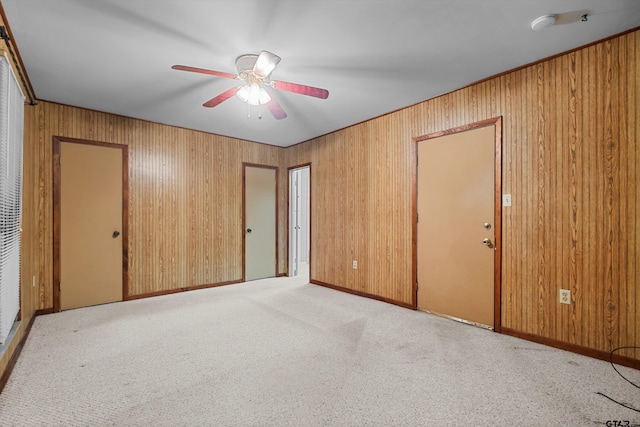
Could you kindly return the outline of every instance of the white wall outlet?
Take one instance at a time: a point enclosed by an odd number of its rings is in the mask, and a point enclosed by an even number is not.
[[[352,263],[352,267],[353,269],[357,269],[358,268],[358,264],[357,260],[353,260]]]
[[[571,299],[570,290],[562,289],[560,289],[559,294],[559,302],[563,304],[569,304],[571,303]]]
[[[505,207],[509,207],[512,205],[512,201],[511,194],[503,194],[503,206]]]

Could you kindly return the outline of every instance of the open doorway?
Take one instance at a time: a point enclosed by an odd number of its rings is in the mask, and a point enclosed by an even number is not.
[[[289,260],[289,277],[304,277],[309,278],[310,250],[310,242],[311,238],[310,225],[310,190],[311,192],[310,181],[311,169],[310,164],[289,168]]]

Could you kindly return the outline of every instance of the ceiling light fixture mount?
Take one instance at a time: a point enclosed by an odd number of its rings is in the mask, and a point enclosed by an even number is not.
[[[531,22],[531,28],[535,31],[539,31],[550,27],[556,24],[556,14],[550,14],[548,15],[540,16]]]

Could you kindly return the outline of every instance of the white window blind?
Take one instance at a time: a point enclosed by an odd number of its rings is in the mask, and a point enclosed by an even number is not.
[[[0,55],[0,345],[6,340],[15,321],[20,308],[19,300],[20,280],[20,235],[22,192],[22,160],[24,109],[24,96],[6,57]]]

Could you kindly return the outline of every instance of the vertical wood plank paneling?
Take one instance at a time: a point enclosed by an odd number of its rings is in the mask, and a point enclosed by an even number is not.
[[[37,206],[29,215],[36,221],[37,231],[25,244],[28,251],[35,251],[37,260],[24,277],[38,276],[38,310],[52,307],[51,144],[53,135],[129,145],[130,182],[129,285],[130,297],[155,294],[240,280],[241,274],[241,170],[243,157],[255,162],[280,167],[283,160],[282,148],[263,145],[91,111],[41,101],[36,107],[29,107],[29,123],[25,128],[26,159],[34,165],[27,179],[36,191],[24,200]],[[279,252],[284,254],[284,227],[280,227]],[[278,271],[283,273],[287,263],[281,258]],[[279,196],[281,200],[286,196],[281,185]],[[280,202],[281,217],[284,208]]]
[[[640,94],[640,31],[628,36],[628,60],[626,64],[627,78],[629,84],[625,87],[628,100],[628,132],[629,150],[625,166],[628,172],[628,182],[626,193],[628,204],[626,222],[629,226],[627,235],[629,255],[627,265],[625,269],[628,275],[628,292],[625,297],[627,312],[622,321],[629,327],[629,342],[636,343],[640,342],[640,290],[638,284],[640,280],[640,185],[640,133],[637,125],[640,121],[640,109],[636,100]],[[627,351],[626,355],[640,360],[640,349],[633,351]]]
[[[562,173],[558,172],[562,165],[562,157],[561,150],[566,147],[562,144],[555,144],[554,141],[558,140],[557,128],[562,126],[562,118],[561,109],[562,93],[558,93],[558,86],[562,81],[562,72],[558,73],[557,78],[550,78],[554,70],[561,70],[561,57],[545,63],[545,91],[548,97],[546,103],[545,116],[546,130],[544,138],[544,148],[547,161],[547,166],[545,172],[545,178],[547,182],[547,205],[545,210],[546,246],[556,255],[546,257],[548,272],[546,276],[545,291],[544,311],[548,321],[548,327],[551,334],[559,330],[558,325],[561,321],[562,311],[558,304],[551,304],[552,300],[558,301],[557,292],[564,285],[562,281],[558,281],[557,275],[561,274],[563,257],[562,248],[564,239],[558,239],[557,236],[562,235],[562,208],[556,197],[556,191],[559,187],[563,191]]]
[[[627,198],[630,202],[630,207],[628,215],[629,221],[633,228],[630,232],[629,246],[630,250],[629,263],[627,270],[629,274],[629,293],[626,298],[630,305],[626,324],[631,331],[635,331],[635,340],[629,340],[636,343],[640,342],[640,290],[637,285],[640,281],[640,174],[640,130],[638,126],[640,122],[640,111],[637,100],[640,95],[640,32],[635,32],[633,40],[629,41],[629,56],[628,69],[629,81],[636,83],[628,85],[631,89],[627,94],[627,103],[629,110],[629,140],[633,149],[630,152],[628,167],[632,172],[629,181],[634,183],[627,188]],[[632,356],[640,360],[640,350],[636,349]],[[635,203],[632,202],[635,195]],[[635,329],[633,326],[635,319]]]
[[[588,229],[587,238],[588,245],[585,249],[585,258],[595,261],[597,257],[598,222],[599,216],[597,211],[599,203],[597,199],[598,191],[597,186],[600,174],[598,168],[597,148],[598,144],[594,143],[594,139],[597,138],[596,131],[597,121],[590,116],[601,117],[597,109],[596,72],[591,64],[595,63],[598,59],[596,55],[596,46],[587,49],[589,59],[583,63],[585,79],[584,78],[585,107],[583,111],[583,120],[587,125],[583,136],[586,142],[585,149],[587,153],[586,164],[587,177],[583,191],[587,199],[584,211],[586,215],[584,226]],[[585,272],[584,276],[587,286],[586,295],[592,296],[586,299],[585,309],[587,308],[585,319],[594,325],[594,331],[586,336],[588,347],[597,347],[601,345],[595,340],[603,334],[598,328],[603,324],[595,319],[601,318],[598,307],[601,296],[597,295],[598,288],[597,284],[602,282],[598,276],[597,264],[594,262],[584,263]]]
[[[628,190],[628,170],[625,164],[629,154],[629,146],[621,142],[628,141],[627,117],[624,112],[616,109],[619,135],[617,139],[617,147],[620,153],[615,159],[619,182],[616,191],[619,202],[618,229],[618,235],[622,244],[618,246],[619,254],[616,268],[619,275],[619,286],[617,298],[618,309],[614,323],[619,327],[618,336],[620,338],[630,335],[629,327],[626,323],[626,313],[629,309],[627,298],[628,292],[628,281],[626,269],[629,245],[626,241],[629,233],[626,215],[629,200],[621,195]],[[617,72],[613,74],[615,79],[615,99],[621,97],[626,92],[628,84],[626,71],[627,53],[627,37],[619,39],[616,55],[613,59],[616,63]],[[621,341],[616,342],[618,346]]]
[[[578,122],[577,106],[582,99],[578,91],[578,81],[582,79],[577,67],[577,63],[580,53],[573,52],[568,57],[568,85],[569,95],[567,116],[569,153],[568,158],[568,180],[570,192],[569,205],[569,218],[568,229],[570,237],[568,253],[568,285],[572,295],[573,304],[569,308],[569,316],[567,320],[568,340],[571,344],[576,344],[582,334],[582,324],[578,322],[578,307],[582,306],[584,301],[582,289],[582,282],[579,278],[579,267],[582,250],[581,244],[584,242],[583,229],[578,227],[578,215],[582,192],[578,192],[578,186],[582,179],[578,165],[581,154],[581,141],[578,137],[578,129],[583,124]]]
[[[548,98],[548,93],[545,93],[545,63],[536,65],[536,108],[537,124],[534,144],[536,165],[533,183],[536,188],[534,201],[537,201],[536,216],[536,254],[537,274],[536,278],[537,284],[536,294],[537,316],[536,321],[538,334],[547,336],[549,326],[545,310],[546,294],[548,286],[546,282],[548,270],[546,258],[550,254],[544,249],[548,247],[547,236],[548,229],[545,227],[546,213],[548,207],[547,194],[548,183],[546,176],[546,171],[548,164],[545,147],[546,136],[545,132],[546,128],[545,103]]]
[[[616,166],[619,154],[618,149],[617,110],[613,112],[612,97],[617,95],[615,80],[613,75],[616,71],[616,61],[611,43],[605,43],[607,71],[605,81],[605,138],[604,142],[605,152],[605,240],[606,244],[605,251],[606,274],[605,279],[606,288],[605,309],[607,324],[608,345],[612,348],[617,347],[618,339],[617,317],[619,280],[616,266],[619,261],[618,251],[619,245],[619,220],[618,209],[619,203],[614,202],[619,200],[618,187],[618,171]]]
[[[531,135],[535,130],[537,115],[532,113],[524,115],[524,111],[531,112],[535,111],[535,97],[531,96],[537,84],[534,67],[529,67],[519,73],[518,85],[521,89],[515,93],[526,93],[530,96],[521,96],[519,104],[514,112],[514,121],[504,125],[509,126],[513,123],[522,123],[519,127],[520,139],[518,143],[522,162],[519,174],[521,185],[517,187],[512,187],[512,195],[518,203],[521,214],[519,224],[521,258],[519,257],[519,269],[521,281],[530,285],[521,287],[521,302],[522,312],[516,313],[512,324],[524,326],[528,330],[536,330],[537,322],[537,305],[529,303],[536,300],[537,288],[531,285],[536,282],[535,255],[534,249],[536,242],[534,235],[536,231],[535,224],[535,217],[536,213],[534,203],[536,199],[535,172],[535,162],[536,157]],[[503,279],[503,285],[509,286],[509,282],[505,283]]]
[[[286,167],[314,161],[312,269],[311,279],[406,305],[412,304],[412,271],[407,250],[411,248],[412,164],[410,140],[415,137],[503,115],[503,190],[512,194],[512,207],[503,209],[502,296],[502,325],[516,331],[605,352],[617,346],[636,344],[640,323],[639,268],[640,197],[637,190],[639,163],[637,134],[640,67],[638,63],[639,33],[634,32],[545,61],[287,149],[284,153]],[[559,305],[558,289],[571,289],[572,305]],[[351,255],[361,256],[359,270],[350,269]],[[620,353],[638,359],[640,353],[628,350]]]
[[[517,306],[518,301],[513,288],[502,288],[501,318],[512,317],[511,310]],[[507,75],[506,78],[500,81],[501,86],[499,92],[501,105],[511,105],[512,100],[510,95],[512,75]],[[504,163],[502,173],[503,194],[507,194],[511,193],[511,188],[504,186],[504,183],[511,183],[515,182],[514,170],[513,165],[509,163]],[[512,229],[513,209],[513,204],[511,210],[503,210],[502,226],[503,230]],[[503,236],[503,245],[502,250],[510,253],[514,250],[513,246],[515,242],[513,238],[505,239]],[[509,258],[504,260],[502,267],[502,274],[506,274],[514,269],[513,260]],[[514,144],[509,144],[502,147],[503,157],[508,158],[513,157]],[[505,128],[503,136],[513,141],[513,135],[508,134]],[[474,109],[476,103],[475,98],[472,104]],[[478,116],[477,111],[472,116]]]
[[[594,163],[595,181],[592,203],[595,203],[595,228],[593,232],[594,238],[591,243],[594,247],[594,260],[595,280],[592,284],[595,300],[595,312],[601,320],[596,325],[598,333],[596,337],[595,345],[599,347],[605,347],[608,340],[606,333],[607,328],[606,297],[606,276],[607,266],[605,261],[607,237],[604,233],[605,227],[605,214],[606,192],[605,184],[606,178],[605,171],[605,129],[604,125],[605,103],[604,87],[607,70],[603,67],[596,70],[590,69],[595,81],[595,107],[593,112],[598,112],[591,120],[595,122],[593,135],[595,138],[590,141],[594,148],[592,159]],[[603,44],[595,45],[595,53],[596,61],[605,61]]]

